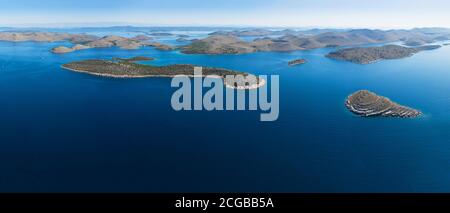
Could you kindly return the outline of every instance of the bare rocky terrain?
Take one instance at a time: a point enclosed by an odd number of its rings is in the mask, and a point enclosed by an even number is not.
[[[361,90],[354,93],[348,97],[345,103],[346,107],[352,112],[363,117],[376,116],[393,117],[412,118],[420,116],[422,113],[419,111],[396,103],[387,98],[366,90]]]

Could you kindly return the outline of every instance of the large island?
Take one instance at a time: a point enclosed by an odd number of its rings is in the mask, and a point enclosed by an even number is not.
[[[194,76],[194,65],[186,64],[178,64],[162,66],[157,66],[140,64],[135,62],[142,59],[150,60],[150,58],[140,57],[134,57],[136,58],[126,59],[100,60],[97,59],[80,61],[63,64],[62,68],[77,72],[86,73],[94,75],[110,77],[123,78],[161,77],[174,77],[178,75],[185,75],[191,77],[216,77],[225,79],[226,76],[232,76],[241,75],[245,78],[252,74],[220,68],[206,67],[202,67],[202,76]],[[230,85],[225,81],[226,86],[239,89],[253,89],[264,85],[265,81],[262,79],[258,79],[255,75],[256,82],[250,84],[240,79],[232,83],[235,85]]]
[[[339,60],[343,60],[348,61],[355,63],[362,64],[367,64],[376,62],[381,60],[390,59],[398,59],[402,58],[409,57],[421,51],[426,50],[438,49],[441,45],[430,45],[418,47],[413,48],[396,45],[387,45],[379,47],[361,47],[342,49],[328,54],[327,57]]]
[[[52,32],[0,32],[0,41],[23,42],[29,41],[40,42],[49,42],[66,41],[70,42],[74,45],[70,47],[64,46],[58,46],[51,49],[51,52],[59,54],[63,54],[85,49],[95,48],[118,47],[122,49],[137,49],[141,47],[150,46],[160,50],[173,50],[174,48],[168,45],[150,41],[152,39],[144,35],[139,35],[130,38],[114,35],[110,35],[99,37],[93,35]]]
[[[411,118],[420,116],[422,113],[419,111],[396,103],[387,98],[366,90],[361,90],[354,93],[348,97],[345,103],[346,107],[352,112],[358,115],[365,117],[373,116],[396,117]]]
[[[72,47],[68,47],[62,46],[56,47],[51,50],[54,53],[62,54],[84,49],[97,48],[118,47],[122,49],[138,49],[141,47],[150,46],[155,48],[159,50],[172,50],[173,47],[163,44],[156,42],[151,42],[149,38],[145,36],[141,35],[136,36],[131,38],[122,37],[120,36],[111,35],[98,38],[94,38],[93,40],[89,41],[82,42],[77,44]]]

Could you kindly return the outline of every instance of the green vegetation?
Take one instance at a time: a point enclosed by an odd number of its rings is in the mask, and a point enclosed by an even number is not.
[[[413,48],[405,47],[397,45],[385,45],[387,46],[375,47],[362,47],[342,49],[328,54],[327,57],[335,59],[349,61],[354,63],[365,64],[373,63],[374,62],[385,59],[398,59],[412,56],[414,54],[424,50],[429,50],[436,49],[440,47],[439,45],[432,45],[424,46]]]
[[[165,77],[172,77],[176,75],[187,75],[191,76],[194,75],[194,65],[186,64],[179,64],[163,66],[157,66],[138,64],[128,60],[88,60],[68,63],[63,65],[61,67],[74,71],[90,73],[90,74],[117,77],[156,77],[160,76]],[[215,75],[223,77],[227,75],[248,75],[247,73],[239,72],[221,68],[203,67],[202,74],[205,75]]]
[[[196,41],[191,44],[187,46],[185,46],[180,50],[184,53],[190,54],[199,53],[207,53],[210,48],[210,46],[207,42],[201,41]]]

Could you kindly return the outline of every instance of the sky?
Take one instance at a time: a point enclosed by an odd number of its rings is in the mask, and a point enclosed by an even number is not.
[[[266,27],[298,27],[375,28],[389,29],[400,28],[429,27],[450,27],[450,1],[446,0],[378,0],[374,1],[356,0],[156,0],[26,0],[0,0],[0,26],[40,26],[59,27],[132,25],[141,26],[243,26]]]

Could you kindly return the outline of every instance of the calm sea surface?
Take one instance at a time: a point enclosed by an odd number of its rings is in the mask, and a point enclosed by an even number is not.
[[[323,49],[285,53],[259,53],[240,55],[185,55],[175,51],[163,52],[149,48],[137,50],[121,50],[116,48],[84,50],[63,55],[51,54],[49,48],[68,43],[0,42],[0,192],[262,192],[450,192],[450,46],[431,51],[426,51],[405,59],[384,61],[375,64],[361,65],[327,59],[323,56],[333,49]],[[260,111],[193,111],[175,112],[170,105],[171,94],[177,89],[170,87],[170,79],[160,78],[134,79],[120,79],[104,78],[60,69],[63,63],[84,59],[141,56],[157,58],[149,64],[159,65],[186,63],[227,68],[257,74],[275,74],[280,76],[280,116],[276,122],[259,122]],[[418,119],[362,118],[355,116],[345,109],[344,100],[350,94],[361,89],[367,89],[388,97],[397,102],[423,111],[425,115]],[[287,61],[304,57],[309,63],[294,67],[287,67]]]

